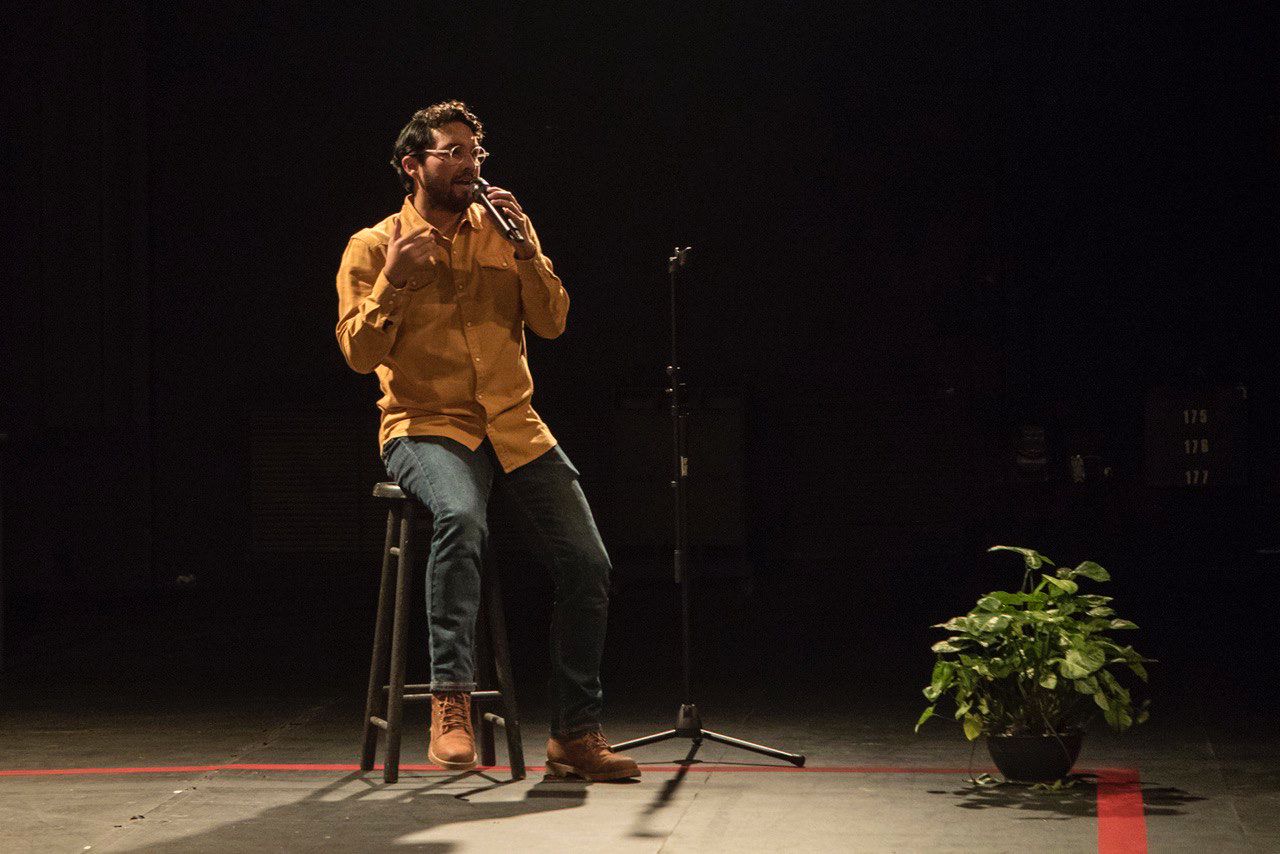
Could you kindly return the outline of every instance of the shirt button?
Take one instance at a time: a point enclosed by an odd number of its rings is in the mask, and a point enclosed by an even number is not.
[[[473,326],[473,322],[469,321],[465,324],[469,327],[471,327]]]
[[[478,356],[477,355],[474,359],[474,361],[478,362],[480,361],[480,357]]]

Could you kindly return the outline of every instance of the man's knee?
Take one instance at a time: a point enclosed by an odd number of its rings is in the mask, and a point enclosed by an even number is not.
[[[574,550],[567,556],[561,577],[567,576],[564,580],[578,590],[606,601],[609,593],[612,568],[608,555],[602,548],[583,548]]]
[[[434,521],[436,536],[442,543],[469,546],[478,548],[483,545],[488,533],[487,515],[483,508],[475,506],[448,507],[438,515]]]

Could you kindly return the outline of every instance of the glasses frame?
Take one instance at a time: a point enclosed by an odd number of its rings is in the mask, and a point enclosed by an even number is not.
[[[462,162],[464,156],[460,154],[456,156],[452,153],[455,149],[462,150],[463,148],[460,144],[456,144],[447,149],[421,149],[419,154],[435,154],[443,157],[447,157],[451,162]],[[468,152],[466,156],[473,160],[479,167],[491,154],[481,146],[476,145]]]

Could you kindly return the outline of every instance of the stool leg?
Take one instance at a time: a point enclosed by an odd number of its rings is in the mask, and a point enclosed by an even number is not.
[[[407,642],[409,615],[409,597],[413,568],[412,532],[415,514],[413,502],[405,501],[400,523],[398,568],[392,633],[390,683],[388,691],[387,734],[387,753],[384,765],[384,780],[388,783],[395,783],[398,779],[402,730],[403,700],[407,654]]]
[[[525,779],[526,772],[515,689],[508,651],[508,643],[500,581],[496,569],[488,574],[490,585],[487,609],[494,666],[503,705],[510,766],[513,780]]]
[[[388,657],[390,637],[390,615],[393,589],[391,548],[398,538],[399,516],[398,507],[393,506],[388,513],[372,655],[364,719],[364,732],[360,766],[362,771],[372,770],[375,761],[378,736],[378,727],[371,722],[374,716],[384,716],[386,712],[386,694],[383,688],[388,677]]]
[[[487,567],[482,572],[482,583],[481,604],[478,615],[474,667],[480,685],[485,686],[492,685],[488,633],[487,601],[490,594],[488,578],[490,573]],[[485,717],[479,705],[473,703],[472,709],[473,719],[473,730],[477,736],[478,759],[481,765],[492,766],[496,764],[494,724]]]

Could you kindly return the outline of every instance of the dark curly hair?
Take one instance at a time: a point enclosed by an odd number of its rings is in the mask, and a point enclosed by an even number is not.
[[[451,100],[438,103],[417,111],[399,134],[394,147],[391,163],[407,192],[414,192],[414,178],[404,171],[401,162],[406,155],[415,155],[423,149],[434,146],[433,130],[455,121],[461,122],[470,128],[478,141],[482,140],[484,135],[482,123],[462,101]]]

